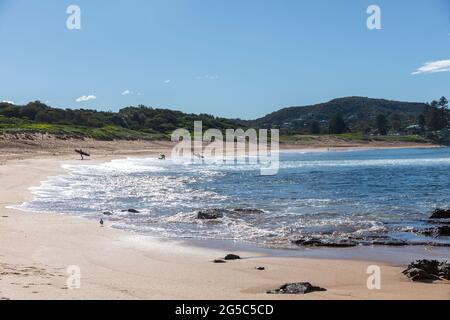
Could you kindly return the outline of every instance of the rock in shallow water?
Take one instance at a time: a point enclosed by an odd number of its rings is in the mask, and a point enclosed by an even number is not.
[[[406,241],[394,239],[390,239],[386,240],[375,240],[370,244],[377,246],[407,246],[408,244]]]
[[[200,211],[197,214],[197,219],[206,220],[213,220],[223,218],[223,217],[225,213],[229,213],[229,211],[224,209],[208,209]]]
[[[323,240],[315,238],[302,238],[297,240],[291,241],[295,244],[301,246],[320,247],[341,248],[352,247],[357,246],[357,243],[353,241],[345,240],[332,241],[328,240]]]
[[[430,219],[450,219],[450,210],[442,209],[435,209],[437,210],[433,211],[432,216],[431,215]]]
[[[135,213],[139,213],[141,212],[135,209],[129,208],[131,209],[123,210],[121,211],[124,212]]]
[[[450,236],[450,226],[446,225],[438,227],[437,234],[438,232],[438,236]]]
[[[440,237],[441,236],[450,236],[450,226],[446,225],[442,225],[444,226],[439,226],[435,228],[431,228],[423,230],[417,232],[426,236]]]
[[[299,283],[289,283],[284,285],[277,289],[267,291],[267,294],[305,294],[318,291],[326,291],[326,289],[319,287],[311,285],[309,282],[301,282]]]
[[[237,208],[233,210],[235,213],[244,214],[260,214],[264,213],[264,211],[257,209],[251,209],[241,208]]]
[[[250,215],[263,213],[263,211],[258,209],[254,209],[238,208],[232,210],[216,208],[212,208],[214,209],[207,209],[199,211],[198,211],[197,215],[197,219],[206,220],[211,220],[223,218],[226,215],[231,216],[239,214],[240,215]]]

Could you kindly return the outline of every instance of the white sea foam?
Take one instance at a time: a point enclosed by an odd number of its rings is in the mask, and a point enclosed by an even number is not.
[[[419,218],[436,203],[450,203],[450,187],[449,183],[450,152],[439,151],[435,154],[415,156],[409,151],[396,151],[396,155],[354,151],[350,153],[286,153],[282,155],[279,174],[271,177],[259,177],[260,166],[253,164],[236,164],[220,161],[204,164],[192,164],[188,158],[182,164],[145,158],[130,158],[114,160],[103,164],[88,165],[64,165],[68,175],[49,178],[39,186],[31,189],[36,199],[20,206],[22,210],[63,213],[99,219],[109,219],[115,227],[167,237],[214,239],[228,239],[269,243],[285,243],[301,235],[322,235],[328,237],[372,233],[388,233],[396,229],[384,221],[398,221],[405,217]],[[253,208],[264,209],[264,213],[227,215],[214,221],[199,220],[196,215],[197,211],[206,208]],[[102,216],[103,211],[111,211],[113,216]],[[139,213],[128,213],[129,208],[138,209]],[[406,225],[403,230],[412,230],[412,226]]]

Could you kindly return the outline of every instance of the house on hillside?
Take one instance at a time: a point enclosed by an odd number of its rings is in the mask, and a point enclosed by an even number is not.
[[[414,135],[419,134],[423,131],[423,128],[421,126],[417,125],[411,125],[405,128],[406,134],[410,135]]]

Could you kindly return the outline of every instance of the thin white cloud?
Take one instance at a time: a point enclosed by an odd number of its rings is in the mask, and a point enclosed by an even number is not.
[[[165,80],[164,83],[167,84],[171,83],[171,80]]]
[[[219,79],[219,76],[217,75],[202,75],[204,76],[200,76],[196,77],[196,79],[203,80],[215,80]]]
[[[2,100],[1,103],[13,104],[14,106],[15,102],[14,101],[8,100]]]
[[[94,95],[84,95],[76,99],[76,102],[86,102],[91,100],[95,100],[98,98]]]
[[[414,75],[425,73],[433,73],[450,71],[450,60],[440,60],[438,61],[426,62],[423,66],[419,67],[416,71],[411,74]]]
[[[123,96],[132,94],[132,92],[131,91],[127,89],[128,90],[123,91],[121,95]]]

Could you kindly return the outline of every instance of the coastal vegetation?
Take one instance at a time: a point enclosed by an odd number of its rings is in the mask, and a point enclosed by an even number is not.
[[[255,120],[229,119],[206,114],[190,114],[173,110],[147,107],[142,105],[124,108],[117,112],[110,112],[81,109],[65,109],[53,108],[39,101],[31,102],[25,105],[16,105],[5,102],[0,103],[0,134],[30,133],[39,134],[50,134],[63,138],[81,138],[88,137],[99,140],[148,140],[169,139],[171,132],[178,128],[193,129],[194,121],[202,121],[204,130],[212,128],[221,129],[251,128],[279,129],[282,141],[292,142],[310,139],[319,136],[330,136],[342,139],[362,141],[389,141],[450,143],[450,112],[447,99],[442,97],[429,103],[402,102],[361,97],[346,97],[315,105],[285,108]]]

